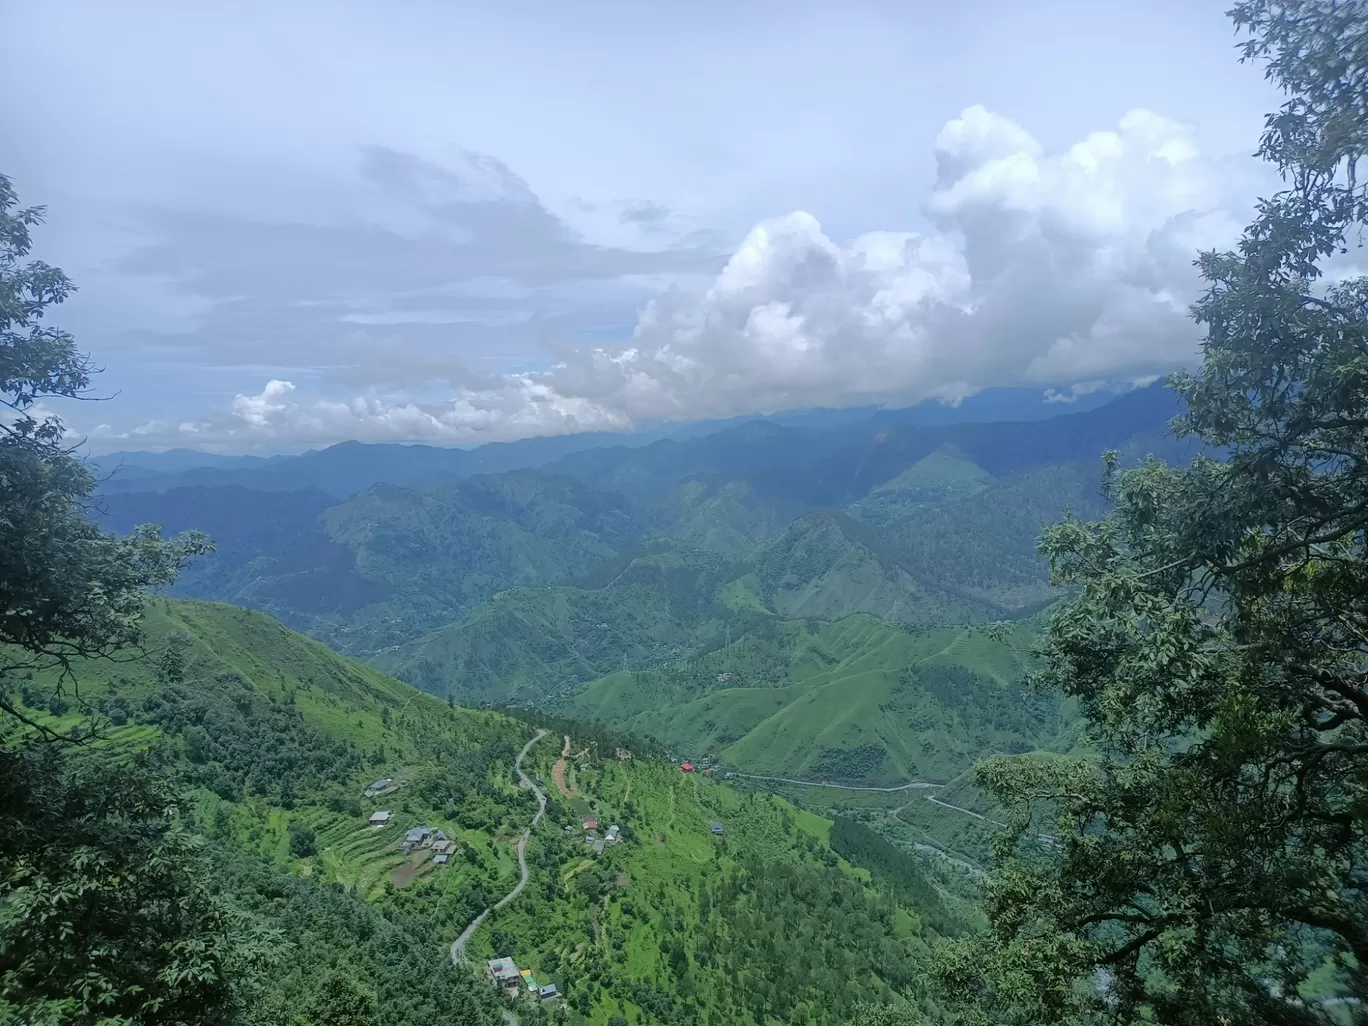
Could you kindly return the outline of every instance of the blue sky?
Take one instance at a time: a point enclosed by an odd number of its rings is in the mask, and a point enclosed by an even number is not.
[[[5,109],[3,165],[25,201],[50,207],[35,253],[66,268],[82,291],[55,316],[108,368],[100,384],[117,399],[66,413],[97,450],[191,446],[234,452],[296,449],[350,438],[461,443],[817,405],[907,403],[1001,386],[1088,391],[1100,381],[1144,379],[1191,360],[1199,340],[1184,311],[1198,287],[1189,263],[1196,247],[1230,243],[1269,179],[1250,157],[1264,113],[1278,102],[1256,68],[1238,65],[1223,2],[864,3],[582,3],[321,2],[204,4],[35,0],[13,4],[0,53],[0,87],[27,100]]]

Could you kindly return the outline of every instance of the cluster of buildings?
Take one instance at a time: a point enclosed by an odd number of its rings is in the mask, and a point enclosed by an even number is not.
[[[713,774],[716,768],[712,756],[704,756],[696,760],[691,760],[687,759],[679,763],[681,771],[687,773],[694,773],[696,770],[709,775]],[[669,758],[674,759],[673,754]]]
[[[490,979],[496,988],[513,995],[525,994],[530,998],[545,1001],[554,999],[560,996],[555,985],[551,983],[538,985],[531,970],[518,968],[510,957],[492,959],[487,963]]]
[[[427,826],[420,826],[408,829],[399,848],[401,854],[407,855],[417,850],[426,849],[431,851],[433,864],[446,865],[458,850],[458,842],[448,837],[442,830]],[[369,817],[369,826],[374,829],[381,829],[391,822],[393,814],[391,810],[378,810]]]
[[[434,864],[442,865],[448,863],[457,849],[457,842],[449,838],[442,830],[427,826],[418,826],[407,831],[399,850],[403,854],[409,854],[416,850],[427,849],[432,851]]]
[[[596,854],[601,854],[606,846],[620,843],[620,827],[615,824],[608,827],[601,838],[598,834],[598,822],[595,816],[587,816],[582,819],[585,844],[593,849]],[[574,831],[573,825],[567,825],[564,831],[568,834]]]

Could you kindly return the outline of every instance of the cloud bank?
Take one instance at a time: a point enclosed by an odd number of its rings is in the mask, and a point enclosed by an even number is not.
[[[423,362],[426,377],[451,387],[420,399],[395,388],[342,397],[311,394],[288,380],[269,380],[257,395],[239,394],[226,414],[177,425],[146,425],[141,436],[179,444],[249,447],[274,438],[323,443],[349,438],[474,443],[544,434],[626,428],[641,420],[701,418],[811,406],[906,404],[933,397],[952,401],[988,386],[1033,386],[1059,397],[1108,381],[1144,379],[1189,363],[1198,352],[1198,330],[1187,312],[1201,285],[1192,262],[1200,249],[1233,244],[1251,211],[1260,169],[1249,160],[1217,160],[1200,153],[1192,128],[1144,110],[1128,112],[1113,129],[1095,132],[1063,151],[1049,152],[1026,129],[977,105],[945,125],[935,142],[936,181],[924,205],[931,232],[874,231],[843,242],[830,239],[815,216],[800,210],[756,224],[703,290],[673,288],[646,303],[627,344],[562,348],[546,369],[470,377]],[[591,278],[604,250],[577,266]],[[649,220],[657,211],[645,206],[627,216]],[[96,429],[92,438],[115,437],[110,429]]]

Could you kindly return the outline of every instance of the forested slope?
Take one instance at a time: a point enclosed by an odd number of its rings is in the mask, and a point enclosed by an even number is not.
[[[620,1014],[645,1023],[689,1021],[760,1023],[797,1016],[812,1022],[842,1022],[862,997],[918,1001],[917,968],[935,937],[966,928],[961,902],[924,869],[915,890],[862,882],[861,871],[829,848],[826,822],[776,799],[681,774],[677,767],[600,752],[593,729],[583,732],[565,791],[550,787],[550,811],[528,846],[532,882],[516,901],[492,916],[470,942],[473,965],[452,966],[447,948],[466,924],[517,881],[513,844],[537,806],[513,781],[513,758],[535,729],[501,714],[452,707],[287,630],[263,614],[223,605],[156,599],[147,611],[145,650],[122,660],[78,662],[61,698],[52,699],[55,680],[42,674],[21,680],[16,696],[22,710],[52,727],[72,726],[84,712],[105,718],[104,739],[71,760],[110,759],[166,775],[189,794],[185,822],[205,840],[219,894],[271,949],[242,992],[255,1021],[328,1023],[360,1010],[378,1024],[435,1018],[462,1023],[498,1022],[495,993],[478,972],[481,958],[507,954],[565,993],[567,1022],[607,1023]],[[449,865],[437,865],[428,849],[400,850],[404,832],[415,825],[441,829],[455,846]],[[621,826],[623,841],[597,856],[583,844],[580,816],[589,811]],[[536,773],[549,780],[563,739],[551,735],[531,752]],[[361,793],[380,777],[398,788],[372,800]],[[366,824],[377,808],[392,814],[379,829]],[[848,922],[836,940],[816,924]],[[519,1016],[537,1022],[544,1010],[523,1004]],[[752,986],[751,972],[777,984]]]

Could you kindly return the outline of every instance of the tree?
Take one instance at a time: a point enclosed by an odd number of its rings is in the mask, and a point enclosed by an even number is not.
[[[7,683],[18,674],[56,673],[49,711],[68,710],[67,696],[80,700],[71,671],[78,658],[116,655],[138,645],[145,589],[173,581],[184,560],[208,547],[201,535],[163,542],[156,527],[144,527],[125,539],[108,535],[90,522],[84,503],[94,489],[94,477],[64,440],[63,423],[41,405],[46,400],[88,398],[92,366],[67,333],[41,323],[47,308],[64,300],[74,288],[59,269],[26,258],[30,248],[29,228],[41,222],[41,208],[19,209],[10,180],[0,175],[0,403],[6,415],[0,419],[0,1020],[91,1022],[119,1017],[141,1023],[218,1022],[231,1012],[229,918],[206,888],[206,874],[195,845],[179,825],[178,798],[142,768],[121,766],[78,743],[90,739],[90,729],[59,733],[9,699]]]
[[[1057,583],[1074,589],[1044,636],[1038,684],[1077,698],[1088,716],[1097,758],[1088,760],[990,759],[978,779],[1012,810],[1012,828],[998,845],[1002,861],[987,891],[991,937],[949,949],[940,974],[963,1000],[979,1003],[966,1020],[1004,1022],[1306,1023],[1328,1021],[1327,991],[1341,1020],[1365,1021],[1368,990],[1368,523],[1368,278],[1341,278],[1325,285],[1326,260],[1362,242],[1368,195],[1358,175],[1368,143],[1368,8],[1362,0],[1240,0],[1230,15],[1247,34],[1242,59],[1262,61],[1289,101],[1268,118],[1259,153],[1280,170],[1286,188],[1260,204],[1236,251],[1201,253],[1198,263],[1208,288],[1193,310],[1206,331],[1201,372],[1171,381],[1187,407],[1174,426],[1215,453],[1174,469],[1155,462],[1121,473],[1110,455],[1104,476],[1116,509],[1100,522],[1067,521],[1050,528],[1042,543]]]
[[[42,222],[42,208],[20,208],[10,179],[0,174],[0,405],[8,415],[0,419],[0,654],[0,686],[15,670],[60,670],[66,682],[73,659],[94,655],[108,656],[137,644],[144,590],[172,582],[186,559],[209,548],[204,536],[192,532],[172,542],[161,541],[157,527],[145,526],[126,538],[107,535],[89,521],[84,503],[96,487],[93,474],[65,442],[62,421],[42,405],[49,399],[89,399],[92,365],[67,332],[41,323],[48,308],[65,300],[75,288],[60,270],[39,261],[23,262],[31,247],[29,228]],[[47,731],[20,712],[0,688],[0,710],[43,734]]]
[[[287,829],[290,853],[297,858],[305,858],[314,855],[317,851],[315,831],[308,823],[301,820],[292,820]]]
[[[206,887],[208,872],[198,843],[167,810],[181,810],[180,797],[150,777],[65,751],[66,746],[39,744],[0,750],[0,1021],[41,1022],[91,1022],[122,1017],[141,1023],[209,1023],[227,1021],[234,1009],[228,977],[238,958],[232,920]]]

